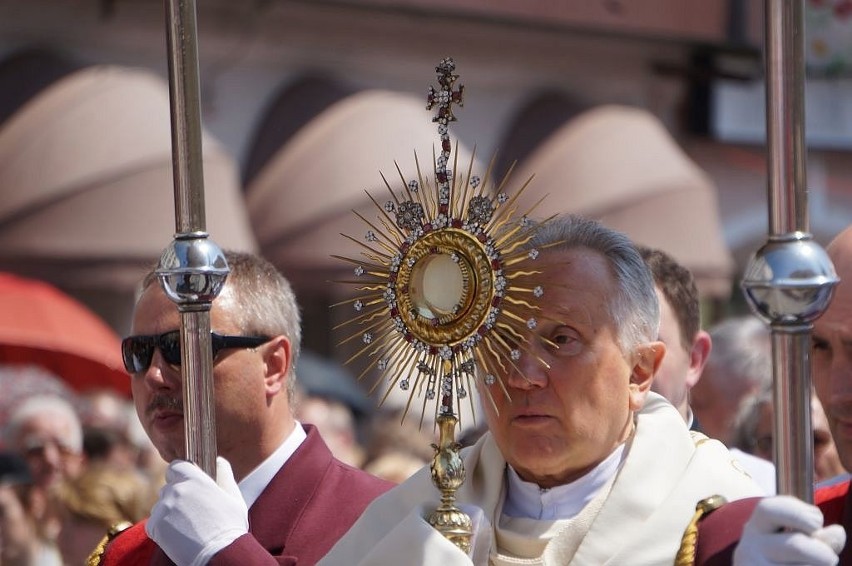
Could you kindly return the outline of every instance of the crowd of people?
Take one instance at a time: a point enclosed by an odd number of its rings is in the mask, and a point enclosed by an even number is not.
[[[850,459],[844,396],[850,388],[845,314],[851,299],[844,277],[852,264],[852,232],[844,233],[828,247],[842,277],[834,301],[814,329],[814,470],[821,508],[775,494],[772,448],[771,343],[766,325],[749,315],[727,318],[703,329],[699,294],[691,273],[665,252],[640,246],[593,220],[567,214],[540,226],[530,247],[540,248],[541,283],[551,289],[538,326],[529,330],[528,353],[502,375],[506,391],[481,408],[486,424],[463,440],[467,479],[456,494],[459,505],[473,520],[473,542],[467,554],[427,523],[427,513],[441,503],[429,470],[434,436],[392,411],[365,410],[366,396],[354,402],[343,386],[317,387],[299,377],[300,317],[296,297],[283,275],[265,260],[253,254],[226,252],[231,274],[211,310],[218,452],[216,480],[185,460],[177,310],[150,273],[135,307],[131,334],[121,345],[132,383],[133,401],[107,391],[90,391],[73,398],[38,393],[14,406],[3,421],[0,485],[0,556],[3,564],[21,565],[128,564],[518,564],[671,564],[676,557],[689,563],[770,564],[792,555],[809,564],[835,564],[843,547],[843,531],[826,525],[842,521]],[[707,515],[695,535],[708,548],[717,548],[712,518],[735,515],[743,526],[720,563],[705,557],[684,537],[699,501],[719,495],[732,502]]]
[[[147,438],[134,431],[135,416],[127,399],[110,390],[93,390],[72,398],[46,393],[35,393],[10,409],[2,430],[2,456],[0,472],[0,523],[2,527],[1,564],[24,565],[45,565],[82,564],[110,528],[123,522],[135,522],[145,517],[156,499],[165,464],[152,450]],[[18,371],[21,380],[33,374],[27,366]]]

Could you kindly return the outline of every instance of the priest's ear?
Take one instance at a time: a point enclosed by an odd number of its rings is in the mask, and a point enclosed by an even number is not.
[[[666,346],[660,340],[639,345],[634,351],[633,360],[633,366],[629,384],[630,408],[634,412],[640,410],[644,404],[647,394],[650,390],[654,375],[659,369],[666,351]]]

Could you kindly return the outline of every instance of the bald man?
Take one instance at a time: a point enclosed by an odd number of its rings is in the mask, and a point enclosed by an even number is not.
[[[852,506],[849,476],[842,476],[839,480],[825,483],[815,491],[813,506],[789,496],[768,497],[761,500],[747,499],[726,505],[708,515],[699,527],[696,564],[728,564],[743,565],[806,564],[814,566],[852,564],[852,544],[846,545],[846,534],[852,526]],[[838,235],[826,249],[840,279],[831,302],[825,313],[815,321],[812,336],[812,373],[816,394],[822,404],[843,466],[848,470],[852,464],[852,225]],[[745,521],[739,543],[734,539],[739,530],[731,527],[738,521]]]

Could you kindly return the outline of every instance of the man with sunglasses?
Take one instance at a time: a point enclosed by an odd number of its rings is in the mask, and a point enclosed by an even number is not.
[[[134,311],[131,336],[122,341],[123,359],[130,375],[136,409],[144,427],[162,457],[170,463],[159,499],[146,522],[135,525],[106,544],[100,564],[313,564],[347,531],[370,501],[393,485],[335,460],[314,427],[296,422],[291,412],[301,336],[299,310],[289,283],[270,263],[252,254],[225,252],[230,272],[222,291],[210,310],[218,455],[216,481],[185,459],[179,323],[179,315],[173,302],[163,292],[152,273],[147,276]]]

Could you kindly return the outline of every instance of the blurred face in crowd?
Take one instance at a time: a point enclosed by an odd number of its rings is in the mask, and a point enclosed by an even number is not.
[[[547,299],[540,304],[542,311],[536,315],[538,325],[528,336],[530,341],[513,371],[503,377],[510,399],[506,398],[498,383],[487,386],[497,410],[487,401],[483,402],[489,427],[504,457],[523,479],[547,487],[567,483],[581,477],[605,458],[633,432],[633,413],[642,407],[653,376],[665,351],[665,346],[659,342],[644,344],[629,352],[623,352],[618,341],[618,328],[612,319],[609,308],[616,291],[616,284],[607,261],[596,252],[580,247],[542,253],[538,260]]]
[[[289,413],[286,397],[286,373],[289,362],[289,343],[282,335],[254,348],[232,348],[221,350],[214,360],[213,375],[215,398],[216,430],[219,454],[228,459],[238,480],[262,461],[269,446],[277,446],[283,440],[287,423],[285,416],[269,408],[282,402]],[[181,367],[167,363],[158,347],[147,370],[132,375],[132,390],[137,412],[145,430],[162,457],[167,461],[185,457]],[[180,320],[176,305],[154,283],[146,289],[138,302],[134,312],[132,335],[155,335],[179,329]],[[240,310],[230,287],[226,284],[210,311],[211,330],[221,335],[244,335],[235,315]]]
[[[755,428],[755,443],[754,454],[768,461],[774,461],[773,447],[774,427],[774,413],[772,401],[768,397],[766,402],[762,402],[758,408],[757,422]]]
[[[354,418],[351,410],[344,404],[338,401],[317,396],[305,396],[298,401],[295,412],[299,422],[313,424],[317,429],[334,456],[345,463],[359,468],[364,460],[363,452],[358,444]]]
[[[811,416],[813,436],[813,480],[817,482],[832,478],[845,472],[841,462],[830,432],[826,415],[819,400],[814,395],[811,406]],[[758,418],[755,429],[755,455],[770,461],[774,461],[773,445],[774,431],[774,412],[772,402],[768,401],[760,405]]]
[[[742,379],[722,379],[712,375],[717,369],[708,364],[704,369],[702,377],[692,389],[690,401],[692,409],[701,426],[702,431],[709,437],[717,439],[729,447],[733,442],[736,420],[742,404],[748,397],[757,393],[755,388],[747,386]]]
[[[82,455],[72,447],[68,432],[72,425],[64,415],[44,413],[31,416],[23,422],[16,437],[15,448],[26,460],[33,478],[33,485],[46,488],[56,484],[63,478],[77,476],[82,465]]]
[[[823,406],[834,441],[844,467],[848,470],[852,469],[852,229],[848,228],[832,241],[827,250],[841,281],[835,289],[834,296],[825,313],[814,322],[812,358],[812,375],[817,394]]]

